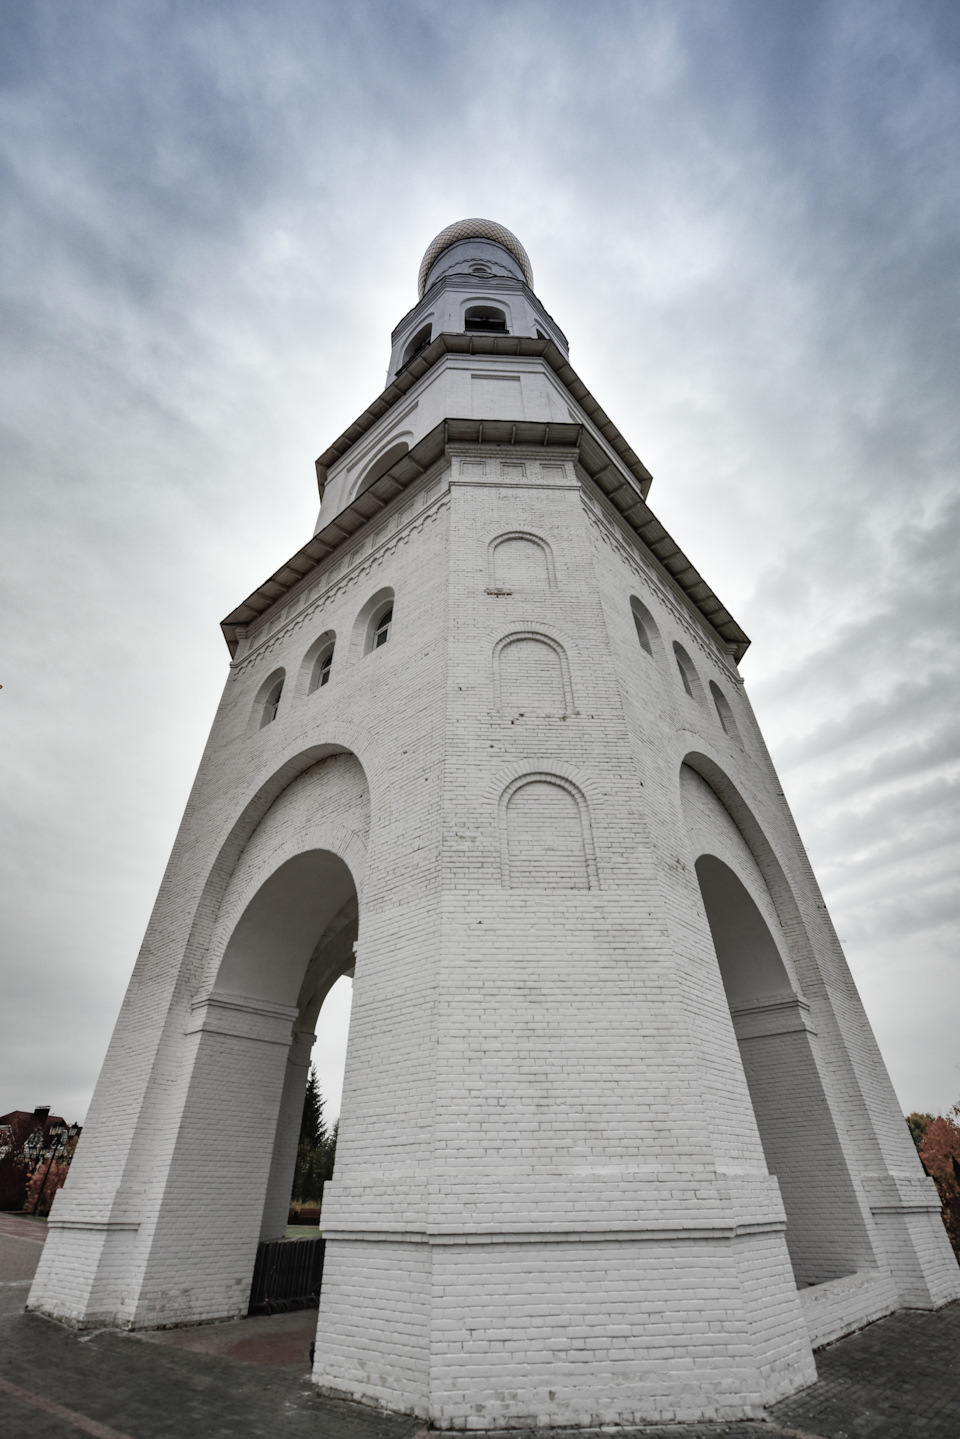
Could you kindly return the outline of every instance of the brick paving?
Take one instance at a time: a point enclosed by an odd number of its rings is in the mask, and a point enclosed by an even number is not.
[[[817,1353],[818,1383],[774,1407],[772,1413],[777,1423],[831,1439],[960,1439],[960,1300],[938,1311],[905,1311],[888,1317]]]
[[[0,1434],[5,1439],[74,1439],[84,1431],[98,1439],[282,1439],[411,1439],[422,1427],[421,1422],[315,1396],[306,1376],[284,1368],[266,1366],[150,1342],[115,1331],[79,1334],[34,1315],[21,1314],[0,1320]],[[60,1413],[39,1406],[36,1400],[49,1401]],[[12,1393],[3,1381],[21,1391]],[[76,1418],[63,1418],[65,1409]]]
[[[316,1396],[311,1389],[302,1352],[316,1316],[301,1314],[143,1336],[107,1331],[79,1334],[38,1317],[21,1313],[0,1318],[0,1434],[5,1439],[74,1439],[81,1433],[96,1439],[378,1439],[415,1439],[426,1434],[422,1422]],[[616,1431],[626,1439],[796,1439],[960,1439],[960,1302],[939,1311],[896,1314],[818,1353],[819,1383],[774,1407],[766,1421],[726,1425],[672,1426]],[[589,1439],[585,1431],[502,1431],[502,1439]]]
[[[19,1313],[23,1308],[47,1232],[45,1222],[0,1212],[0,1315]]]

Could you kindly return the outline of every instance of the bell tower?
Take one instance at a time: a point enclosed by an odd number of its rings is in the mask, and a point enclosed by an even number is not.
[[[960,1294],[960,1272],[744,690],[738,667],[749,640],[646,503],[651,475],[571,366],[565,336],[537,298],[527,252],[503,226],[473,218],[443,230],[423,256],[417,303],[393,332],[386,388],[316,462],[321,505],[315,535],[222,622],[232,661],[220,705],[100,1079],[68,1185],[57,1199],[29,1307],[79,1326],[145,1327],[213,1321],[245,1314],[258,1241],[283,1236],[314,1022],[331,984],[352,972],[354,992],[336,1170],[322,1208],[326,1253],[313,1380],[325,1392],[422,1416],[442,1429],[659,1423],[746,1418],[816,1377],[812,1348],[899,1307],[937,1307]]]

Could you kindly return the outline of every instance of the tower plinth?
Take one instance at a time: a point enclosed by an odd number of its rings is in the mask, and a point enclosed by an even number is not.
[[[647,506],[650,473],[570,365],[566,338],[534,292],[529,257],[514,235],[489,221],[463,221],[441,233],[424,254],[418,302],[393,331],[386,390],[316,461],[321,503],[315,535],[223,621],[231,658],[228,680],[65,1190],[57,1198],[29,1307],[80,1326],[193,1324],[246,1313],[258,1244],[282,1238],[315,1019],[335,980],[355,975],[336,1172],[323,1197],[325,1256],[313,1381],[325,1392],[421,1416],[442,1429],[657,1423],[745,1418],[815,1378],[813,1347],[900,1307],[936,1307],[960,1294],[960,1272],[761,736],[738,669],[749,639]]]

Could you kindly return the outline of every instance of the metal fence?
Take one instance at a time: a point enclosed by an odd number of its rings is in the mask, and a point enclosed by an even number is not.
[[[324,1261],[324,1238],[294,1239],[260,1243],[258,1247],[248,1310],[249,1314],[266,1314],[318,1306]]]

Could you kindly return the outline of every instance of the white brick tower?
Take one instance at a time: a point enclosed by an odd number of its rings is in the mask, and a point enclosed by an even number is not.
[[[223,622],[232,662],[219,710],[104,1067],[68,1186],[58,1198],[29,1307],[78,1325],[147,1327],[217,1320],[245,1313],[258,1240],[283,1235],[314,1019],[333,981],[356,968],[337,1168],[323,1208],[326,1255],[314,1381],[325,1391],[415,1414],[449,1430],[747,1417],[815,1377],[812,1347],[898,1307],[936,1307],[960,1293],[960,1273],[736,669],[748,640],[645,503],[651,476],[569,364],[566,339],[536,297],[524,248],[502,226],[471,219],[442,232],[423,258],[419,301],[395,330],[386,389],[316,463],[322,501],[316,535]]]

